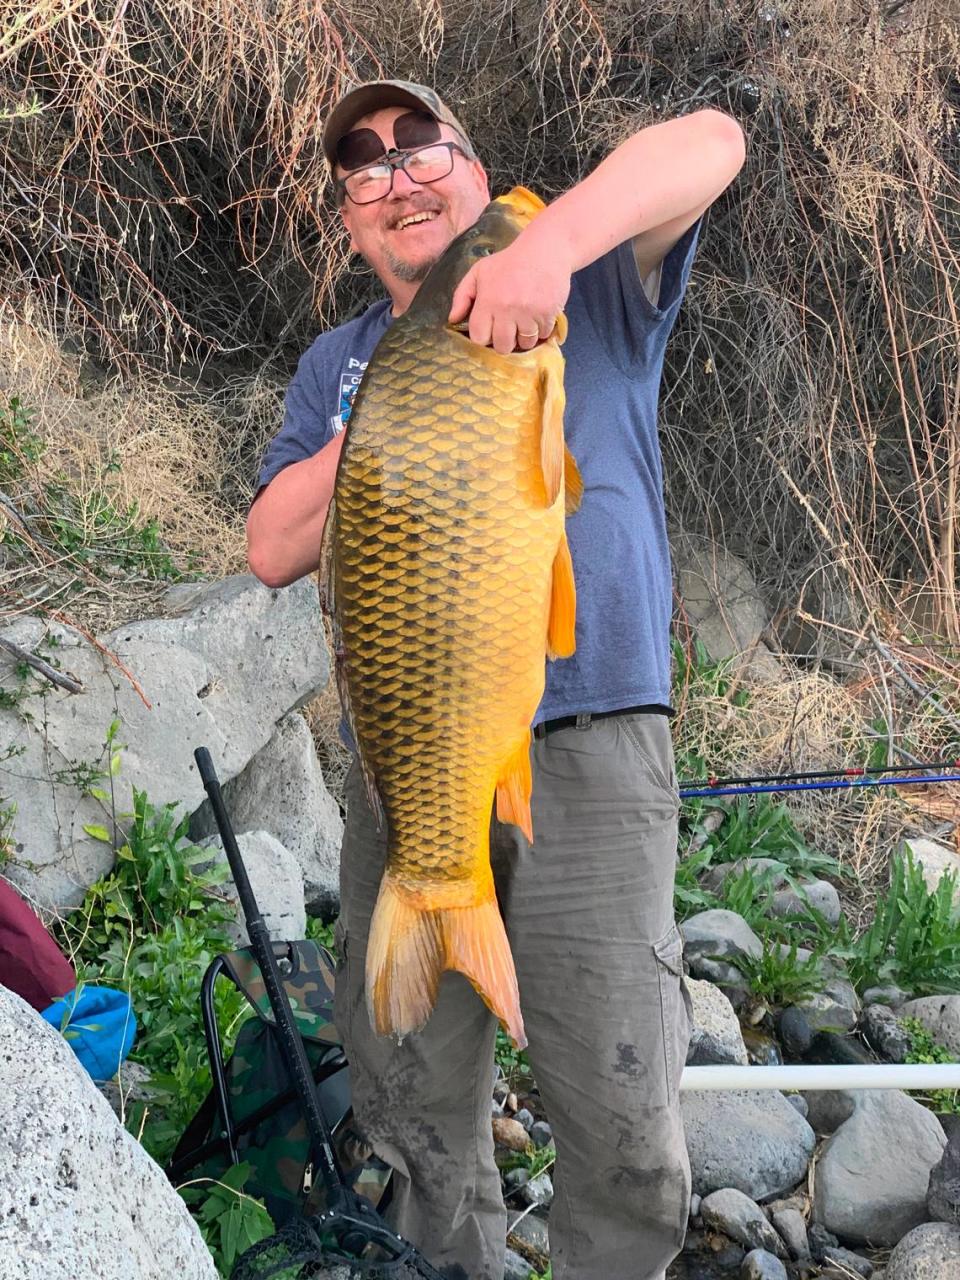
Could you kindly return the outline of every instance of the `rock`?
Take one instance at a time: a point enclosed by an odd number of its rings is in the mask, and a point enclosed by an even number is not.
[[[745,562],[723,548],[684,535],[671,540],[678,594],[683,602],[686,619],[712,659],[736,658],[741,665],[760,644],[762,634],[769,620],[769,611]]]
[[[528,1108],[524,1107],[516,1111],[514,1118],[516,1122],[522,1125],[525,1130],[529,1132],[534,1122],[534,1115]]]
[[[692,1002],[693,1024],[686,1061],[688,1065],[707,1065],[725,1063],[747,1065],[748,1057],[739,1022],[728,997],[716,986],[709,982],[688,978],[687,986]]]
[[[515,1168],[507,1172],[503,1177],[504,1186],[509,1190],[515,1189],[524,1185],[529,1181],[529,1171],[524,1168]]]
[[[770,889],[780,889],[787,881],[787,871],[781,860],[765,857],[739,858],[730,862],[722,862],[708,867],[701,877],[703,886],[717,893],[730,875],[739,876],[746,868],[751,871],[758,882],[766,880]]]
[[[828,925],[835,926],[839,921],[841,914],[841,906],[838,891],[830,882],[822,880],[814,880],[803,884],[799,890],[791,887],[778,890],[771,895],[769,901],[770,914],[779,918],[807,914],[809,908],[815,909],[825,920]]]
[[[811,1257],[805,1221],[802,1214],[795,1208],[783,1208],[772,1211],[771,1218],[773,1224],[786,1246],[790,1257],[795,1260],[806,1261]]]
[[[535,1148],[542,1149],[550,1145],[553,1140],[552,1135],[552,1129],[549,1123],[542,1121],[537,1121],[530,1126],[529,1133]]]
[[[785,1248],[774,1227],[770,1224],[757,1204],[748,1196],[735,1188],[726,1187],[709,1194],[702,1199],[700,1213],[705,1224],[721,1232],[750,1249],[761,1248],[775,1254],[785,1254]]]
[[[811,1090],[804,1095],[808,1106],[807,1118],[814,1131],[821,1136],[831,1135],[852,1116],[856,1106],[856,1094],[848,1090]]]
[[[823,1263],[836,1263],[841,1272],[852,1272],[863,1277],[867,1280],[871,1280],[874,1270],[874,1264],[868,1259],[847,1249],[837,1246],[826,1246],[823,1250],[822,1257]]]
[[[151,1094],[149,1088],[150,1072],[144,1065],[126,1059],[122,1064],[116,1076],[111,1080],[97,1083],[98,1088],[119,1120],[123,1123],[127,1110],[133,1102],[151,1101]]]
[[[532,1150],[532,1145],[526,1130],[516,1119],[504,1116],[493,1116],[491,1121],[495,1145],[526,1154]]]
[[[955,877],[953,900],[955,906],[960,906],[960,855],[955,849],[928,838],[907,838],[902,841],[894,856],[904,858],[911,854],[916,863],[920,865],[925,883],[931,892],[936,891],[943,876],[952,872]]]
[[[900,1091],[854,1091],[854,1111],[823,1147],[818,1163],[813,1216],[833,1233],[850,1242],[891,1247],[913,1227],[927,1219],[926,1198],[931,1169],[939,1161],[946,1142],[941,1126],[929,1111]]]
[[[815,1133],[779,1091],[701,1092],[691,1091],[681,1095],[681,1107],[692,1173],[693,1190],[703,1196],[725,1187],[734,1187],[758,1202],[788,1192],[802,1179],[814,1147]]]
[[[800,1094],[788,1094],[786,1096],[788,1101],[798,1112],[803,1117],[807,1120],[809,1113],[809,1105],[805,1097]]]
[[[802,1059],[811,1048],[816,1035],[804,1011],[794,1006],[788,1006],[781,1011],[777,1019],[777,1033],[786,1057],[792,1060]]]
[[[723,963],[723,957],[734,955],[759,957],[762,953],[762,944],[758,936],[737,913],[723,909],[710,909],[688,918],[681,927],[684,940],[684,956],[694,977],[704,978],[717,982],[741,983],[742,975],[735,965]]]
[[[237,836],[237,843],[256,902],[272,940],[280,941],[304,938],[306,926],[302,874],[297,859],[268,831],[248,831]],[[236,910],[236,921],[224,926],[236,948],[250,945],[235,885],[231,877],[221,887]],[[227,858],[219,836],[205,841],[201,847],[208,848],[214,856],[212,861],[226,864]]]
[[[531,1264],[508,1246],[505,1252],[504,1263],[503,1280],[529,1280],[532,1270]]]
[[[270,832],[295,858],[300,868],[307,912],[329,919],[339,910],[339,852],[344,827],[338,805],[326,789],[310,730],[300,714],[284,716],[267,744],[250,761],[244,770],[223,787],[224,800],[235,831],[264,830]],[[216,833],[216,826],[208,800],[191,817],[190,833],[195,840]]]
[[[910,1038],[897,1016],[890,1007],[879,1003],[869,1005],[865,1010],[862,1019],[862,1029],[868,1041],[878,1054],[887,1061],[893,1063],[904,1063],[910,1048]]]
[[[960,1127],[949,1136],[947,1145],[940,1160],[931,1170],[926,1201],[929,1217],[955,1225],[960,1225]]]
[[[104,825],[108,817],[101,803],[63,777],[105,760],[104,743],[111,720],[119,718],[120,771],[116,781],[120,810],[130,809],[130,787],[145,790],[152,804],[180,803],[189,814],[206,799],[191,752],[196,745],[208,745],[222,783],[234,777],[270,739],[280,718],[321,691],[329,677],[316,585],[308,579],[282,590],[267,589],[247,574],[216,582],[173,587],[164,598],[166,616],[125,625],[101,637],[101,642],[138,681],[150,707],[112,660],[71,630],[44,619],[21,617],[1,634],[31,652],[37,648],[83,682],[83,691],[74,695],[30,675],[29,720],[17,706],[0,708],[0,736],[24,750],[5,765],[4,796],[16,804],[13,855],[3,869],[13,883],[42,908],[68,909],[78,905],[87,887],[113,866],[112,846],[85,834],[84,825]],[[0,651],[0,685],[14,686],[13,657]]]
[[[548,1259],[550,1253],[548,1227],[546,1220],[534,1211],[525,1211],[518,1213],[508,1211],[508,1234],[513,1235],[529,1248]]]
[[[947,1049],[954,1058],[960,1059],[960,994],[936,995],[909,1000],[898,1009],[899,1018],[913,1018],[918,1020],[936,1041]]]
[[[695,1192],[690,1195],[690,1202],[688,1214],[688,1218],[692,1220],[698,1218],[700,1214],[700,1210],[702,1202],[702,1197]]]
[[[741,1264],[740,1274],[741,1280],[788,1280],[787,1270],[782,1262],[773,1254],[763,1249],[755,1249],[746,1255]]]
[[[955,1280],[960,1273],[960,1227],[944,1223],[925,1223],[914,1228],[900,1241],[890,1256],[884,1274],[884,1280]]]
[[[862,999],[865,1007],[874,1004],[883,1004],[897,1010],[901,1005],[909,999],[909,993],[893,985],[871,987],[864,991]]]
[[[20,998],[0,986],[0,1236],[0,1277],[4,1280],[51,1280],[56,1275],[81,1280],[121,1277],[135,1280],[217,1280],[216,1267],[185,1205],[162,1172],[131,1135],[124,1130],[64,1039]]]
[[[796,1007],[802,1011],[813,1031],[853,1032],[859,1022],[861,1005],[854,987],[845,979],[835,976],[827,978],[823,990],[807,998],[797,1001]]]
[[[520,1198],[528,1205],[547,1207],[552,1203],[554,1191],[552,1181],[549,1174],[544,1172],[524,1183],[520,1190]]]
[[[813,1257],[816,1261],[821,1262],[827,1247],[839,1247],[839,1238],[824,1227],[821,1223],[814,1221],[808,1225],[808,1240]]]
[[[821,1063],[834,1063],[840,1065],[848,1065],[871,1066],[876,1065],[875,1055],[866,1047],[857,1035],[838,1034],[830,1031],[821,1031],[817,1036],[810,1055],[811,1060]]]

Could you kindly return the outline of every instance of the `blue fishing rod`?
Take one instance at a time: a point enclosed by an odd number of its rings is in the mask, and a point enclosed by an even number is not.
[[[690,780],[680,784],[679,795],[681,799],[704,797],[741,796],[772,793],[888,786],[925,785],[940,782],[960,782],[960,758],[900,766],[856,767],[795,773],[722,778],[711,776],[704,780]],[[937,770],[933,774],[917,770]]]

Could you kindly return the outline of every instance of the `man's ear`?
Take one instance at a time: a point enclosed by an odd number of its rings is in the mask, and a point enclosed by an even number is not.
[[[350,252],[358,252],[355,243],[350,220],[348,203],[345,199],[339,210],[339,214],[343,225],[350,237]]]
[[[487,204],[490,200],[489,181],[485,170],[479,159],[474,159],[471,163],[471,171],[477,183],[478,190]]]

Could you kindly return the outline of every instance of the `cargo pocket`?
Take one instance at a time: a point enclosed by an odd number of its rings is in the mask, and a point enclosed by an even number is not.
[[[652,946],[657,962],[661,1019],[668,1106],[676,1102],[692,1026],[691,1007],[683,976],[682,958],[683,940],[679,929],[675,924],[668,934]]]
[[[623,715],[615,717],[619,726],[641,764],[647,777],[662,794],[669,798],[670,804],[675,813],[679,812],[679,799],[673,764],[673,752],[669,724],[665,717],[650,714],[637,716]]]

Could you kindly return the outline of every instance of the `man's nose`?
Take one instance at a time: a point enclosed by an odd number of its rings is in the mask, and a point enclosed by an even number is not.
[[[391,196],[396,199],[405,199],[414,191],[418,188],[420,184],[415,183],[408,175],[403,168],[397,166],[394,171],[394,176]]]

